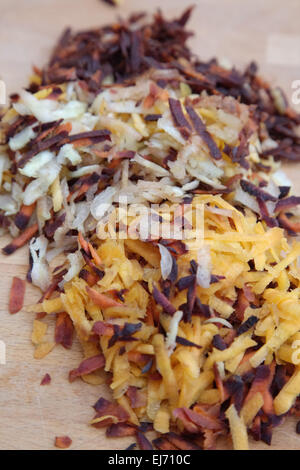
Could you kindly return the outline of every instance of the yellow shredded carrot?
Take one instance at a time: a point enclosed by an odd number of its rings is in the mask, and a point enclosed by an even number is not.
[[[242,418],[240,418],[234,405],[233,403],[225,412],[227,419],[228,417],[233,444],[234,450],[249,450],[247,430]]]

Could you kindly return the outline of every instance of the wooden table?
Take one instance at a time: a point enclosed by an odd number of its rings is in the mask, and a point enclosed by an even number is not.
[[[102,431],[87,425],[93,414],[92,405],[101,396],[109,396],[105,388],[90,386],[79,380],[70,385],[67,380],[68,371],[79,363],[81,356],[77,343],[70,352],[58,347],[42,361],[33,360],[33,347],[30,340],[32,325],[32,315],[24,311],[12,316],[7,313],[8,294],[13,274],[24,277],[27,264],[27,247],[8,258],[1,256],[0,273],[2,279],[0,285],[1,307],[0,340],[5,341],[7,352],[6,365],[0,365],[0,449],[52,449],[55,436],[68,434],[73,440],[72,449],[123,449],[132,439],[114,439],[106,440]],[[300,35],[299,30],[300,4],[299,0],[243,0],[194,0],[197,7],[189,26],[196,31],[196,37],[191,40],[192,48],[204,58],[215,56],[224,57],[241,67],[254,58],[258,61],[264,74],[268,79],[281,85],[291,99],[292,93],[291,82],[300,78],[300,70],[298,58]],[[52,46],[63,28],[68,25],[82,29],[113,21],[118,13],[124,15],[137,10],[153,10],[162,5],[169,18],[176,15],[193,0],[154,0],[149,2],[138,0],[125,0],[121,9],[114,9],[97,0],[1,0],[0,11],[0,78],[5,81],[8,93],[19,90],[26,83],[32,64],[41,65],[47,60]],[[300,438],[295,432],[295,422],[291,419],[274,432],[273,444],[276,449],[300,449]],[[300,190],[300,165],[286,168],[289,174]],[[35,302],[39,294],[37,290],[28,285],[25,301],[27,305]],[[53,379],[50,385],[41,387],[39,382],[47,371]],[[251,442],[251,448],[266,449],[264,444]],[[230,440],[221,443],[221,448],[231,448]],[[53,333],[53,322],[49,321],[49,338]],[[276,48],[279,41],[282,47],[280,54]],[[7,240],[1,239],[0,246],[4,246]]]

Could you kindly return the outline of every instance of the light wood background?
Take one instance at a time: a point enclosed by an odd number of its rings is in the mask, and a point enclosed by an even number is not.
[[[68,371],[77,366],[81,358],[79,347],[76,343],[71,351],[67,351],[59,346],[42,361],[33,360],[33,347],[30,340],[33,316],[24,311],[12,316],[6,312],[12,275],[25,276],[27,264],[27,247],[10,257],[0,256],[0,339],[6,343],[6,365],[0,365],[0,449],[52,449],[55,436],[68,434],[73,440],[72,449],[124,449],[133,439],[105,439],[104,433],[87,425],[93,414],[92,405],[101,396],[109,396],[106,389],[88,385],[79,380],[70,385],[67,380]],[[197,6],[190,24],[197,34],[191,41],[192,48],[205,59],[214,56],[227,58],[238,66],[243,66],[254,58],[258,61],[265,76],[273,82],[282,85],[291,100],[292,92],[292,80],[300,79],[299,54],[299,30],[300,0],[194,0]],[[64,27],[69,25],[76,29],[83,29],[113,21],[117,14],[126,15],[130,12],[144,10],[153,11],[160,6],[169,17],[179,14],[183,8],[191,4],[193,0],[123,0],[122,8],[114,9],[97,0],[0,0],[0,78],[6,82],[8,94],[26,85],[32,64],[41,65],[46,62],[53,44]],[[295,421],[291,419],[274,432],[273,444],[276,449],[300,449],[300,437],[295,434]],[[300,162],[298,166],[288,166],[287,171],[300,191]],[[38,291],[28,285],[25,304],[32,304],[39,296]],[[50,385],[41,387],[39,382],[47,371],[53,379]],[[268,449],[265,444],[251,442],[251,449]],[[221,448],[231,448],[230,439],[221,444]],[[49,321],[49,339],[53,333],[53,322]],[[272,46],[280,41],[281,52]],[[4,246],[8,240],[1,239],[0,247]]]

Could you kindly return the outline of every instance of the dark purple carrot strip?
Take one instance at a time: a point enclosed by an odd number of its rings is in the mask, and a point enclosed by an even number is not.
[[[170,98],[169,101],[170,110],[175,124],[178,127],[184,127],[190,130],[191,130],[191,127],[184,114],[182,108],[180,101],[172,98]]]
[[[42,123],[38,122],[38,124],[34,126],[33,130],[40,133],[38,135],[32,142],[32,144],[34,144],[41,140],[47,135],[50,130],[51,132],[55,130],[63,123],[63,119],[58,119],[60,120],[53,121],[46,123]],[[44,133],[47,132],[47,134]]]
[[[261,440],[265,443],[270,446],[272,441],[272,436],[273,432],[272,425],[268,424],[269,423],[262,422],[261,425]]]
[[[14,121],[9,127],[6,132],[6,139],[8,140],[27,126],[32,125],[36,120],[37,119],[33,116],[26,115],[28,116],[21,116]]]
[[[285,212],[294,207],[295,207],[300,204],[300,197],[292,196],[285,198],[278,201],[275,207],[275,212],[280,212],[284,211]]]
[[[244,400],[245,390],[245,385],[242,378],[241,377],[237,375],[233,375],[229,379],[228,378],[224,384],[224,391],[231,397],[231,401],[235,406],[238,412],[240,412]]]
[[[254,326],[259,320],[259,318],[253,315],[252,315],[243,323],[240,326],[237,331],[237,336],[238,336],[246,332]]]
[[[180,101],[172,98],[169,99],[169,104],[172,117],[175,125],[179,130],[184,139],[188,139],[189,135],[190,137],[191,127],[184,115]]]
[[[142,325],[142,323],[137,323],[135,324],[126,322],[122,328],[118,325],[114,325],[113,327],[114,333],[112,337],[110,339],[108,343],[108,347],[112,347],[117,341],[124,341],[126,342],[137,341],[137,338],[133,337],[132,335],[141,329]]]
[[[211,314],[210,311],[210,307],[207,305],[202,303],[198,297],[196,297],[193,313],[195,315],[203,316],[205,318],[210,318]]]
[[[226,277],[225,276],[217,275],[212,274],[211,277],[210,284],[218,283],[220,281],[226,279]]]
[[[176,311],[175,307],[174,307],[164,294],[162,293],[154,286],[153,291],[153,297],[157,304],[161,305],[164,311],[170,315],[174,315]]]
[[[111,132],[110,131],[106,129],[101,129],[103,130],[98,130],[86,132],[75,134],[68,136],[66,140],[65,138],[65,143],[70,143],[84,139],[90,139],[95,143],[101,142],[105,140],[111,140],[110,136]]]
[[[137,431],[136,436],[138,444],[141,450],[153,450],[153,447],[149,440],[146,438],[144,434],[139,431]]]
[[[269,201],[276,202],[277,198],[266,192],[252,183],[246,180],[241,179],[243,180],[240,181],[240,185],[243,190],[249,194],[264,201]]]
[[[269,228],[276,227],[278,226],[278,221],[274,218],[269,215],[269,212],[267,207],[265,201],[260,198],[257,198],[257,200],[259,207],[261,215],[262,221],[263,219],[266,223]]]
[[[142,374],[145,374],[150,371],[153,363],[153,359],[150,359],[147,363],[143,368],[141,371]]]
[[[42,151],[47,150],[55,146],[57,146],[57,144],[62,143],[67,136],[68,136],[68,132],[67,131],[63,131],[53,136],[39,142],[30,150],[24,154],[23,154],[22,158],[18,161],[18,168],[23,168],[30,159],[37,154]]]
[[[179,291],[181,291],[188,288],[188,287],[194,283],[195,279],[195,275],[191,275],[184,277],[178,280],[176,287],[177,287]]]
[[[280,193],[279,195],[279,199],[282,199],[288,196],[289,193],[291,188],[290,186],[279,186]]]
[[[160,114],[149,114],[144,117],[145,121],[150,122],[157,121],[163,116]]]
[[[143,47],[141,33],[140,31],[132,31],[131,36],[130,60],[133,73],[138,73],[139,70],[142,62],[143,56]]]
[[[176,343],[184,346],[191,347],[195,347],[199,349],[200,349],[203,347],[199,345],[182,337],[178,336],[176,338]]]
[[[168,275],[168,279],[173,285],[176,282],[178,274],[178,266],[175,258],[172,254],[172,266],[170,274]]]
[[[197,113],[192,106],[188,105],[185,107],[190,118],[194,128],[197,133],[203,140],[209,148],[210,154],[214,159],[218,160],[222,158],[222,155],[218,147],[215,142],[211,136],[208,132],[205,125]]]
[[[220,335],[216,334],[217,335],[214,335],[212,343],[213,347],[214,347],[219,350],[222,351],[226,349],[227,349],[227,345],[223,339]]]
[[[240,134],[240,143],[237,147],[233,147],[230,152],[229,154],[233,162],[236,162],[240,164],[243,168],[248,169],[250,168],[250,165],[246,158],[249,154],[249,143],[248,141],[251,134],[251,131],[247,131],[247,129],[243,129]]]

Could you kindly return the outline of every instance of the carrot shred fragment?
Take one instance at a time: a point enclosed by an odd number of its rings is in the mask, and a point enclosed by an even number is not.
[[[12,254],[13,253],[18,249],[25,245],[35,234],[38,230],[38,224],[36,223],[24,230],[18,237],[14,238],[12,242],[5,246],[2,250],[3,254],[8,255]]]
[[[23,307],[24,301],[25,291],[26,285],[25,281],[17,277],[13,277],[12,286],[11,286],[9,302],[9,312],[12,314],[18,313]]]

